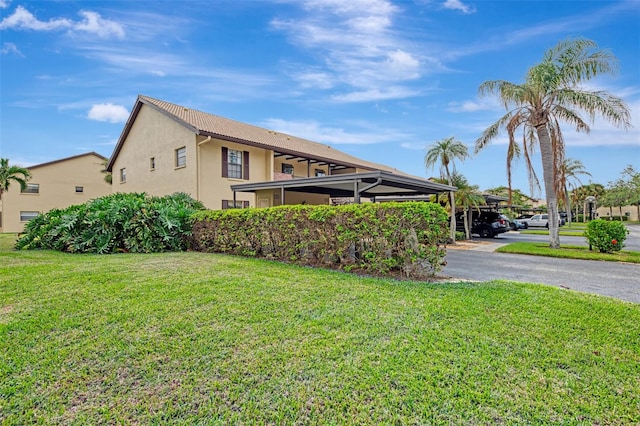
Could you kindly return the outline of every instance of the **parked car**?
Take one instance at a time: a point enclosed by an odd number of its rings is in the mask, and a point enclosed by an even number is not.
[[[479,212],[475,210],[472,211],[471,230],[471,234],[476,234],[483,238],[492,238],[500,234],[510,230],[508,220],[505,220],[500,213],[493,211],[489,211],[483,210]],[[464,229],[464,220],[463,218],[464,212],[456,213],[456,229],[463,231]]]
[[[530,227],[543,227],[548,229],[549,225],[548,224],[549,220],[547,219],[549,218],[548,214],[537,214],[528,219],[520,219],[524,222]],[[558,219],[559,226],[564,225],[564,221],[560,216]]]
[[[526,229],[528,228],[528,224],[518,219],[515,219],[511,220],[505,215],[501,215],[504,220],[507,220],[511,230],[515,230]]]

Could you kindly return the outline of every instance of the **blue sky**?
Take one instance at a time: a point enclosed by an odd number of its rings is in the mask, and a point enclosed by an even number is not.
[[[368,160],[382,163],[421,177],[438,176],[438,169],[424,169],[425,147],[451,135],[472,147],[482,131],[506,112],[493,98],[478,98],[478,86],[489,79],[522,82],[529,67],[541,61],[544,51],[567,37],[585,37],[612,51],[619,60],[619,73],[590,81],[588,88],[606,90],[624,99],[631,110],[633,127],[626,132],[596,119],[589,135],[579,134],[564,125],[567,157],[581,160],[593,177],[582,177],[583,183],[613,181],[628,163],[640,170],[640,1],[590,1],[344,0],[90,1],[0,1],[0,103],[0,156],[25,166],[92,151],[109,157],[138,94],[145,95],[320,142]],[[473,158],[457,164],[458,171],[482,189],[506,184],[504,136]],[[520,161],[514,168],[514,186],[530,194],[524,162]]]

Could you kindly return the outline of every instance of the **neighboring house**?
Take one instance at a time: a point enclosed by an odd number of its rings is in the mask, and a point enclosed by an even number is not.
[[[607,219],[613,217],[625,216],[629,221],[638,221],[640,220],[639,216],[640,210],[637,205],[628,205],[620,207],[619,206],[613,207],[597,207],[596,214],[597,214],[596,218],[603,219]]]
[[[103,170],[106,158],[94,152],[75,156],[28,167],[31,177],[28,182],[28,189],[22,192],[18,184],[12,184],[9,190],[3,193],[0,209],[0,229],[4,232],[22,232],[25,224],[39,214],[44,213],[54,208],[65,208],[71,205],[84,203],[88,201],[111,193],[111,185],[105,182]]]
[[[351,197],[357,201],[361,196],[371,198],[377,195],[388,195],[389,191],[407,194],[434,193],[452,188],[407,175],[389,167],[360,159],[323,144],[239,122],[145,96],[139,96],[106,168],[113,173],[113,192],[144,192],[154,195],[166,195],[178,192],[184,192],[201,201],[209,209],[220,209],[239,207],[267,207],[284,204],[327,204],[338,197]]]

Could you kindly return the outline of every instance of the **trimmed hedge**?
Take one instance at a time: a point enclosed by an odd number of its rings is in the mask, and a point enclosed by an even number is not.
[[[77,253],[157,252],[186,250],[188,241],[186,237],[191,235],[190,216],[198,210],[203,209],[203,205],[186,194],[178,193],[163,197],[154,197],[141,193],[117,193],[92,200],[84,204],[71,206],[64,209],[54,209],[37,217],[26,224],[24,233],[16,242],[16,249],[49,249]]]
[[[400,203],[370,203],[339,206],[317,205],[290,205],[259,209],[238,209],[197,212],[193,217],[193,248],[200,251],[229,253],[238,255],[262,257],[308,265],[315,265],[379,275],[400,273],[408,277],[418,277],[431,276],[444,265],[445,247],[448,236],[448,215],[440,205],[422,202]]]
[[[603,253],[610,253],[620,251],[622,248],[629,232],[622,222],[598,219],[596,220],[590,221],[584,233],[588,243]]]

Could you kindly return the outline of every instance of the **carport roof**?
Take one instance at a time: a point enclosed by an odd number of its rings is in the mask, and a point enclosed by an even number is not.
[[[325,194],[334,197],[353,197],[357,200],[361,197],[374,198],[378,196],[401,195],[415,195],[436,194],[449,191],[457,191],[456,187],[437,183],[424,179],[396,174],[384,171],[344,174],[319,177],[301,178],[286,180],[232,185],[231,189],[235,192],[254,192],[269,189],[276,189],[299,192]]]

